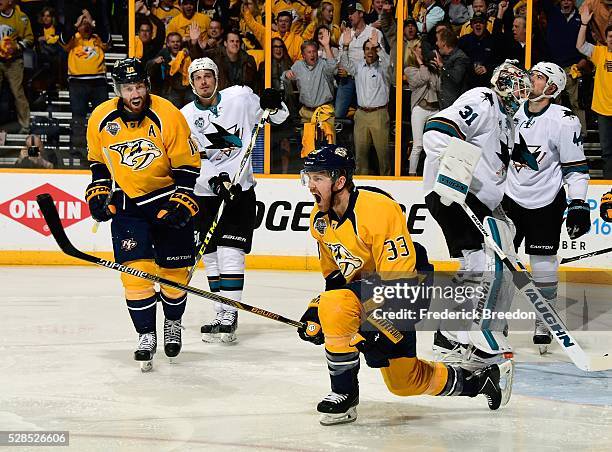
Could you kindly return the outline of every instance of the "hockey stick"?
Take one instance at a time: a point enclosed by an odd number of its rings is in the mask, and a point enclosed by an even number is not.
[[[572,257],[566,258],[562,258],[559,264],[563,264],[595,256],[603,254],[605,254],[612,251],[612,247],[608,248],[606,248],[601,250],[595,251]]]
[[[460,205],[483,236],[486,242],[494,251],[512,273],[514,283],[520,294],[532,304],[537,314],[546,325],[556,340],[578,368],[585,371],[598,371],[612,369],[612,356],[607,353],[600,356],[588,356],[572,335],[552,305],[541,294],[535,285],[531,276],[521,262],[517,261],[520,271],[513,264],[491,236],[469,206],[465,202]]]
[[[278,314],[224,297],[204,290],[170,280],[108,260],[97,257],[80,251],[71,243],[64,230],[51,194],[42,194],[37,196],[37,202],[41,212],[52,234],[58,245],[65,254],[90,263],[145,279],[199,296],[209,300],[219,302],[239,309],[298,328],[307,327],[304,323],[290,319]],[[399,342],[404,336],[389,322],[370,315],[366,320],[384,333],[395,343]]]
[[[103,207],[104,211],[110,204],[113,195],[116,189],[116,180],[112,164],[110,155],[107,148],[103,147],[102,150],[104,154],[108,161],[108,166],[111,176],[111,190],[104,203]],[[92,233],[97,233],[100,223],[96,220],[92,228]]]
[[[212,223],[196,255],[194,265],[189,270],[187,282],[189,282],[193,276],[198,264],[202,258],[209,243],[216,229],[223,212],[226,203],[223,200]],[[266,109],[263,113],[261,118],[257,125],[255,130],[252,135],[249,145],[241,161],[239,169],[232,180],[232,184],[239,180],[248,160],[252,153],[259,133],[264,126],[270,115],[270,110]]]
[[[275,313],[227,298],[190,286],[176,282],[108,260],[103,259],[83,252],[74,247],[67,236],[63,227],[51,195],[47,194],[37,195],[37,202],[42,214],[46,221],[50,231],[62,251],[69,256],[120,272],[125,273],[193,294],[210,300],[215,301],[270,319],[295,327],[306,326],[301,322],[295,321]]]

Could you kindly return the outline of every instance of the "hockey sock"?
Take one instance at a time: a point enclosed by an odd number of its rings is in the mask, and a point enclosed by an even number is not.
[[[133,323],[136,330],[139,334],[154,332],[156,331],[156,313],[157,293],[154,296],[139,300],[126,300],[127,306]]]
[[[241,301],[244,282],[245,255],[244,251],[237,248],[229,247],[218,247],[218,255],[220,274],[220,294],[225,297],[229,298],[236,301]],[[236,311],[236,308],[224,305],[222,310],[229,311]]]
[[[202,259],[204,263],[205,267],[205,271],[208,280],[210,291],[214,293],[220,293],[220,281],[218,261],[218,254],[215,250],[215,252],[204,254]],[[223,311],[223,306],[221,303],[215,302],[215,311],[219,312]]]
[[[161,300],[165,318],[169,320],[180,320],[184,313],[186,305],[187,293],[183,294],[181,297],[174,299],[169,297],[162,292],[161,291],[160,296]]]
[[[326,356],[331,383],[331,387],[332,391],[338,394],[351,394],[358,390],[358,374],[360,366],[360,361],[359,352],[339,353],[334,353],[326,350]]]
[[[461,367],[455,366],[446,366],[448,370],[448,377],[447,382],[444,388],[437,396],[466,396],[473,397],[477,395],[482,386],[479,377],[472,372]]]

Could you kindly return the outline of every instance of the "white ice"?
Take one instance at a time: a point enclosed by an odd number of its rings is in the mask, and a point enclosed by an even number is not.
[[[518,362],[513,396],[508,406],[492,413],[483,398],[396,397],[388,392],[378,371],[361,364],[359,419],[353,424],[331,427],[320,426],[314,406],[328,392],[329,384],[322,348],[300,341],[293,328],[245,312],[239,315],[239,342],[233,345],[205,344],[200,341],[199,326],[213,315],[211,302],[190,295],[185,318],[184,347],[177,364],[169,364],[160,345],[152,372],[143,375],[132,358],[137,339],[127,312],[117,272],[95,267],[8,267],[0,269],[2,293],[0,310],[0,430],[70,430],[70,449],[80,451],[311,450],[560,450],[610,450],[612,442],[612,372],[587,373],[577,370],[554,344],[550,356],[539,357],[528,333],[510,335]],[[319,273],[248,271],[244,301],[299,320],[308,300],[322,287]],[[592,346],[603,348],[612,345],[611,334],[583,332],[578,336]],[[430,358],[431,333],[419,335],[419,355]],[[192,284],[207,289],[203,272],[197,272]],[[163,318],[160,305],[158,309],[158,332]]]

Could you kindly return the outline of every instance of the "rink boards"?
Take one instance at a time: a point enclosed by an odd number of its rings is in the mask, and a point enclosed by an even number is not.
[[[92,233],[93,222],[83,198],[84,190],[90,179],[89,171],[49,171],[3,170],[0,174],[0,264],[28,264],[33,265],[78,263],[62,254],[49,234],[35,202],[36,194],[51,193],[55,200],[68,235],[77,247],[85,251],[105,254],[112,252],[109,223],[102,224],[96,234]],[[291,269],[301,270],[318,268],[316,246],[308,231],[309,215],[314,203],[311,195],[295,176],[257,176],[257,219],[252,252],[247,263],[250,268]],[[388,192],[405,208],[407,223],[413,239],[426,246],[431,260],[452,266],[441,231],[424,204],[421,178],[358,178],[357,185],[378,187]],[[588,200],[591,210],[592,227],[590,232],[576,241],[570,241],[563,227],[560,257],[570,257],[609,247],[611,242],[612,225],[602,222],[599,216],[599,202],[601,195],[610,188],[610,181],[592,181],[589,187]],[[605,278],[612,268],[612,254],[604,254],[568,264],[567,269],[609,270],[607,272],[590,272]]]

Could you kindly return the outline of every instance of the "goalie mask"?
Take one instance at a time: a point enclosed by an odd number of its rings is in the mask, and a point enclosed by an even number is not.
[[[515,65],[516,60],[507,60],[496,68],[491,79],[492,89],[501,97],[504,108],[508,115],[513,116],[524,101],[528,99],[532,87],[528,73]]]
[[[215,62],[211,59],[206,57],[207,58],[200,58],[193,60],[189,66],[188,71],[189,82],[192,88],[193,93],[197,96],[205,100],[210,100],[216,95],[218,87],[218,68]],[[209,70],[213,72],[215,79],[215,87],[213,93],[208,97],[204,97],[199,95],[194,85],[193,78],[194,73],[202,70]]]

